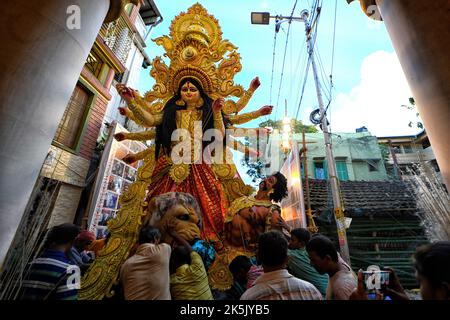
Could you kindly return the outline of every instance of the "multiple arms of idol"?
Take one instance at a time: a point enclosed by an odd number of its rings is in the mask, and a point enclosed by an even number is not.
[[[138,92],[120,85],[118,89],[120,95],[127,103],[127,107],[123,107],[119,108],[121,114],[126,116],[139,125],[150,129],[149,130],[135,133],[119,133],[114,136],[118,141],[125,140],[132,140],[143,141],[154,140],[156,135],[156,126],[162,123],[163,114],[162,110],[158,111],[153,105],[145,100]],[[229,125],[225,127],[221,111],[213,111],[214,127],[225,135],[225,129],[233,130],[230,138],[233,149],[248,154],[257,154],[257,152],[233,138],[248,136],[251,131],[265,130],[261,128],[240,128],[233,126],[243,124],[258,118],[266,113],[262,112],[261,109],[251,112],[238,114],[241,110],[245,108],[253,94],[259,85],[259,81],[256,77],[252,82],[249,89],[245,91],[243,96],[235,103],[236,114],[227,116]],[[135,154],[130,154],[125,157],[124,161],[131,163],[145,158],[149,153],[148,149]],[[219,105],[223,106],[223,102]]]

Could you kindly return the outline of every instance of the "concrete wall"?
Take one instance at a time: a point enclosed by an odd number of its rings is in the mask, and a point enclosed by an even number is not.
[[[64,223],[73,223],[80,198],[83,188],[68,184],[63,183],[61,186],[56,200],[53,209],[51,217],[49,223],[49,228],[56,225]]]
[[[333,155],[336,161],[345,161],[349,180],[387,180],[388,178],[384,165],[380,148],[376,137],[367,132],[360,133],[336,133],[332,135]],[[305,138],[307,145],[307,154],[308,176],[315,179],[315,170],[314,162],[324,161],[326,157],[323,133],[306,133]],[[283,156],[281,153],[277,155],[275,153],[266,159],[270,159],[270,167],[266,169],[266,174],[279,170],[276,166],[275,156],[279,158],[281,165]],[[379,160],[378,165],[379,171],[369,172],[368,163],[364,160],[374,160]],[[301,135],[295,133],[294,139],[299,145],[300,150],[302,146],[301,141]],[[281,143],[275,139],[271,138],[270,144]]]
[[[370,172],[368,163],[365,161],[353,161],[352,165],[354,173],[354,180],[359,181],[363,180],[368,181],[383,180],[387,180],[388,178],[386,170],[384,164],[382,160],[381,159],[378,163],[378,171],[371,171]]]
[[[89,161],[79,156],[73,154],[60,148],[53,146],[51,146],[47,157],[44,162],[41,172],[41,176],[71,184],[75,186],[84,187],[86,176],[89,166]]]

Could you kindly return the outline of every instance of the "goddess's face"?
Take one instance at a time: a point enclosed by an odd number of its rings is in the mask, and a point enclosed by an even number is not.
[[[182,100],[186,102],[188,105],[191,104],[196,103],[198,102],[200,97],[200,93],[197,87],[193,84],[188,81],[181,87],[181,96]]]

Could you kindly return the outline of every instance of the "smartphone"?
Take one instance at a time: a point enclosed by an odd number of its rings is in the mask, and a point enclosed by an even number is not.
[[[363,284],[364,282],[364,288],[370,300],[372,296],[374,300],[376,296],[376,292],[384,291],[385,288],[389,285],[390,271],[380,270],[370,270],[366,271],[363,271],[364,279]]]

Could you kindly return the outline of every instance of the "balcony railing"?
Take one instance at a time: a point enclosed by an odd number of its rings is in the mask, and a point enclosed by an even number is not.
[[[130,30],[122,15],[120,18],[113,22],[108,23],[103,25],[100,31],[100,34],[104,40],[107,46],[111,49],[122,64],[125,65],[130,51],[132,42],[133,40],[134,32]]]
[[[427,161],[435,159],[435,156],[430,146],[429,148],[411,153],[400,153],[396,154],[397,162],[399,165],[403,164],[418,163],[421,161]],[[391,164],[393,164],[393,160],[391,155],[389,155],[389,160],[387,161]]]

